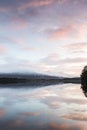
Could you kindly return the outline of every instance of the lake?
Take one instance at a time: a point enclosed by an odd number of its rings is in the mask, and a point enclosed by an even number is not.
[[[0,130],[87,130],[87,99],[82,92],[82,91],[80,88],[80,84],[61,84],[59,85],[55,85],[39,87],[33,88],[32,86],[19,88],[10,88],[12,87],[4,88],[0,88]]]

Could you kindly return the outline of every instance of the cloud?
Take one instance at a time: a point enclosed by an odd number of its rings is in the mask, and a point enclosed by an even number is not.
[[[56,55],[51,54],[46,57],[44,57],[44,58],[40,60],[40,69],[42,65],[43,65],[43,66],[42,70],[46,73],[55,74],[60,75],[61,73],[61,76],[67,75],[70,74],[68,75],[73,75],[73,76],[77,74],[78,76],[81,72],[81,70],[86,63],[87,65],[87,58],[80,55],[81,56],[76,55],[75,57],[73,53],[70,53],[70,50],[68,51],[67,50],[66,54],[64,53],[66,56],[67,57],[62,57],[61,54],[54,54]],[[67,55],[67,52],[70,54]]]
[[[74,33],[73,30],[74,30],[73,26],[70,25],[66,27],[63,27],[49,31],[50,36],[49,37],[50,40],[60,40],[68,37]]]
[[[52,96],[48,95],[50,96],[45,96],[45,97],[41,99],[41,102],[45,104],[52,109],[58,109],[62,107],[60,106],[64,104],[62,103],[68,104],[66,105],[71,104],[75,105],[73,104],[77,105],[86,104],[86,100],[83,99],[83,101],[81,98],[77,99],[79,98],[69,97],[70,95],[69,91],[70,92],[68,89],[67,91],[65,90],[64,89],[62,93],[61,91],[59,95],[59,90],[58,93],[54,92],[55,95]],[[60,111],[59,115],[63,113],[64,112]],[[74,91],[72,95],[75,94],[75,91]],[[79,91],[78,89],[77,91]],[[60,98],[59,96],[60,94]],[[62,98],[61,96],[62,94]],[[65,93],[67,94],[64,94]]]
[[[63,48],[69,50],[67,51],[71,50],[78,51],[82,51],[82,52],[86,50],[87,46],[87,43],[81,42],[77,43],[73,43],[65,44],[62,45]]]
[[[0,7],[0,13],[6,13],[7,9],[5,8]]]
[[[29,61],[29,60],[22,59],[9,56],[8,54],[7,56],[4,57],[6,58],[0,58],[0,72],[3,73],[12,73],[10,72],[16,73],[14,72],[19,73],[17,72],[25,73],[29,73],[34,72],[33,67],[32,69],[32,65]]]
[[[48,91],[47,93],[44,93],[44,91],[47,91],[47,90],[45,90],[41,92],[42,96],[38,98],[40,99],[38,100],[42,101],[40,102],[46,105],[52,109],[56,109],[60,108],[60,100],[57,94],[52,90],[48,90]]]
[[[70,54],[66,57],[73,59],[77,59],[78,64],[79,62],[84,63],[87,61],[86,56],[87,58],[87,43],[85,42],[86,43],[82,42],[83,43],[80,42],[78,43],[72,43],[66,44],[62,44],[61,47],[64,48],[64,49],[67,55],[68,54]],[[67,53],[67,52],[68,52],[69,53]]]
[[[85,116],[83,112],[82,114],[80,113],[72,113],[70,114],[69,114],[62,116],[63,118],[75,120],[82,121],[87,121],[87,117],[86,114]]]
[[[51,130],[59,130],[57,129],[62,130],[79,130],[81,128],[79,126],[75,125],[75,126],[71,124],[67,123],[59,124],[61,123],[50,122],[48,125],[48,126],[50,129]]]
[[[11,23],[10,23],[13,29],[16,30],[28,29],[30,27],[30,23],[26,20],[20,17],[15,17],[17,18],[13,18],[11,21]]]
[[[76,1],[74,0],[74,2],[71,0],[25,0],[27,1],[19,0],[14,1],[8,0],[8,2],[5,0],[2,2],[0,2],[0,20],[2,23],[3,24],[9,24],[10,27],[12,23],[16,29],[24,29],[30,26],[32,22],[35,27],[42,28],[45,24],[45,28],[49,29],[49,25],[51,28],[55,23],[55,26],[58,26],[57,29],[52,29],[52,32],[51,30],[49,38],[53,40],[56,39],[57,41],[58,37],[60,39],[65,39],[65,37],[70,34],[68,33],[73,34],[73,30],[75,29],[75,26],[71,27],[73,25],[63,25],[67,23],[68,24],[71,22],[69,21],[74,21],[74,17],[77,17],[78,12],[80,12],[78,16],[81,16],[82,18],[81,14],[84,14],[84,9],[82,12],[78,5],[77,8],[74,3],[76,3]],[[70,11],[70,7],[73,8],[73,11]],[[78,4],[82,3],[78,1],[77,3],[80,3]],[[59,26],[59,25],[61,25],[60,29]],[[84,4],[80,4],[83,6]],[[84,3],[84,2],[85,1],[81,2]],[[72,13],[73,14],[73,18],[72,15]],[[82,32],[81,30],[80,33]],[[71,12],[71,14],[69,13]],[[81,27],[80,25],[79,27]],[[60,36],[61,34],[61,38]],[[78,10],[80,11],[77,11]]]
[[[53,3],[55,1],[51,0],[31,0],[24,1],[22,0],[23,1],[19,0],[14,1],[8,0],[8,2],[5,0],[2,2],[0,2],[0,13],[6,13],[8,11],[13,11],[14,13],[15,10],[19,12],[20,11],[26,10],[27,9],[36,7],[47,6]]]
[[[2,45],[0,45],[0,52],[1,54],[5,54],[9,51],[8,48]]]
[[[30,1],[26,3],[21,4],[21,7],[20,5],[18,9],[21,10],[26,9],[30,7],[37,7],[44,6],[52,4],[53,0],[38,0],[34,1]]]
[[[33,47],[23,47],[22,49],[25,51],[39,51],[39,48],[35,47],[37,48]]]
[[[85,37],[84,36],[87,31],[86,30],[86,25],[85,25],[81,23],[75,24],[77,23],[72,23],[74,24],[70,24],[63,26],[55,28],[57,29],[52,29],[48,31],[48,33],[49,37],[47,37],[51,40],[62,40],[71,39],[75,39],[79,41],[83,40]]]
[[[25,121],[25,120],[19,118],[17,119],[13,119],[5,122],[5,124],[4,122],[2,126],[3,130],[5,128],[7,128],[7,130],[12,128],[13,129],[17,129],[18,130],[19,128],[24,129],[29,125],[28,122]]]
[[[66,73],[66,75],[70,74],[68,75],[74,75],[72,76],[76,75],[79,76],[83,67],[87,64],[87,43],[85,42],[78,42],[76,43],[67,43],[59,44],[58,47],[58,53],[51,53],[47,56],[43,58],[40,60],[40,64],[44,66],[48,72],[49,73],[57,74],[58,76],[58,74],[65,75]]]
[[[36,112],[22,112],[24,113],[19,113],[20,116],[27,116],[32,117],[36,117],[40,115],[40,113]]]
[[[47,65],[53,66],[52,65],[56,67],[56,66],[60,64],[62,65],[65,64],[63,65],[73,63],[75,64],[83,62],[86,62],[87,60],[87,58],[85,57],[72,57],[74,56],[71,57],[61,58],[61,55],[60,58],[58,54],[52,55],[54,54],[52,54],[48,55],[48,56],[43,58],[42,60],[41,58],[41,62]]]
[[[21,126],[26,126],[26,124],[23,120],[19,119],[16,120],[10,123],[12,124],[9,126],[14,127],[21,127],[19,126],[23,127]]]
[[[50,74],[52,75],[54,74],[60,76],[79,76],[83,67],[87,64],[87,59],[86,57],[82,58],[84,57],[70,57],[72,58],[68,57],[70,58],[67,57],[62,59],[61,57],[59,60],[57,56],[54,57],[56,58],[51,58],[50,60],[49,56],[46,57],[40,60],[40,64],[38,61],[38,65],[36,64],[31,65],[31,67],[29,64],[23,63],[25,64],[21,66],[25,67],[24,66],[28,68],[30,68],[28,67],[32,68],[33,71],[37,72],[41,72],[46,74]]]
[[[13,71],[18,70],[22,71],[23,69],[26,71],[31,70],[48,74],[54,74],[56,73],[57,75],[61,73],[75,73],[78,69],[78,73],[82,65],[86,64],[86,55],[87,57],[86,50],[86,46],[82,45],[78,45],[74,44],[77,48],[77,50],[72,47],[68,49],[67,48],[67,47],[62,47],[63,49],[61,53],[59,48],[58,47],[58,51],[56,47],[60,46],[61,42],[63,42],[67,40],[66,44],[73,40],[78,41],[84,41],[87,31],[87,22],[86,17],[87,7],[85,8],[86,2],[87,4],[86,0],[82,1],[82,0],[33,0],[14,0],[16,1],[8,0],[9,1],[4,0],[0,2],[0,21],[2,28],[1,34],[2,33],[3,34],[3,38],[0,37],[0,44],[4,44],[3,43],[11,48],[9,55],[9,57],[14,57],[12,58],[17,57],[21,59],[23,57],[27,59],[28,61],[29,57],[32,63],[32,61],[37,62],[31,65],[30,62],[24,61],[17,60],[18,63],[14,63],[12,67],[13,61],[12,63],[8,63],[7,65],[10,70],[9,71],[12,69]],[[0,52],[4,54],[7,50],[3,47],[1,47]],[[1,71],[4,70],[8,71],[6,67],[1,65]],[[33,47],[28,47],[27,45],[25,47],[25,44],[27,44],[31,45],[31,43]],[[40,52],[42,51],[38,49],[38,47],[43,49],[46,51]],[[43,56],[41,55],[46,55],[41,58],[40,62],[35,60],[39,60],[40,59],[38,58]],[[41,43],[40,41],[38,42],[39,37],[41,39]],[[44,36],[47,36],[48,35],[49,40]],[[53,49],[55,52],[55,54],[52,53]],[[13,45],[11,44],[16,44],[15,43],[20,45]],[[42,30],[41,32],[37,30]],[[42,33],[44,31],[45,35]],[[36,56],[38,53],[39,57],[37,56]],[[22,39],[25,38],[26,40]],[[47,48],[45,47],[50,46]],[[83,17],[84,14],[84,19]],[[4,36],[6,35],[7,37]],[[49,41],[52,40],[51,42]],[[56,41],[55,43],[53,42]],[[80,49],[83,48],[82,50]],[[50,53],[52,54],[47,54]],[[73,70],[72,72],[70,71]],[[16,62],[16,58],[15,59]]]
[[[62,63],[66,64],[75,63],[73,64],[77,63],[75,64],[79,63],[77,64],[84,62],[82,63],[86,63],[87,62],[87,58],[84,58],[80,57],[82,58],[79,57],[77,58],[67,58],[63,60],[59,61]]]
[[[86,123],[80,121],[86,121],[86,105],[87,101],[84,97],[80,95],[80,92],[79,85],[68,84],[64,85],[65,84],[61,85],[47,87],[37,88],[32,90],[28,89],[24,90],[24,87],[23,89],[19,89],[19,91],[15,89],[11,89],[10,91],[7,89],[1,89],[0,93],[1,101],[2,99],[5,104],[3,104],[4,107],[8,107],[9,114],[11,109],[15,111],[13,115],[9,120],[5,120],[4,122],[0,122],[0,125],[2,129],[7,129],[8,130],[13,128],[14,129],[24,129],[22,130],[29,129],[36,129],[41,130],[44,128],[46,128],[46,130],[83,130],[84,124],[86,127]],[[41,103],[41,109],[42,107],[46,108],[47,111],[41,110],[40,107],[35,109],[33,110],[35,111],[28,111],[29,109],[31,110],[33,104],[31,103],[35,103],[35,102],[31,102],[31,99],[36,102],[36,105],[40,105]],[[77,104],[70,104],[72,101],[71,99],[71,102],[67,102],[67,98],[69,99],[74,98],[74,102]],[[8,105],[8,101],[13,103],[10,105]],[[78,104],[76,100],[80,98],[79,102]],[[25,106],[25,107],[21,109],[20,106]],[[43,99],[48,101],[44,101],[43,103]],[[15,109],[15,104],[16,106],[16,112]],[[39,112],[38,110],[40,110],[40,114]],[[9,91],[9,96],[8,94]],[[80,102],[81,99],[81,104]],[[85,99],[85,104],[84,102]],[[50,108],[47,107],[49,106]],[[81,120],[78,119],[80,118]],[[78,97],[77,95],[78,93]],[[49,97],[49,101],[48,99]],[[20,108],[20,112],[19,110]],[[67,110],[68,108],[68,112]],[[76,120],[75,118],[76,116]]]
[[[53,11],[55,17],[57,13],[55,12],[58,12],[59,16],[64,12],[70,13],[69,10],[69,6],[72,5],[74,6],[75,10],[77,10],[75,6],[76,5],[71,4],[75,2],[75,0],[74,1],[74,2],[71,0],[26,0],[28,1],[18,0],[14,1],[8,0],[8,2],[5,0],[3,1],[1,1],[0,4],[0,9],[2,13],[5,12],[5,16],[6,14],[9,18],[11,16],[12,18],[18,15],[19,17],[23,17],[28,18],[29,14],[36,16],[34,15],[35,11],[36,13],[39,7],[41,13],[43,9],[42,10],[43,6],[46,7],[47,7],[46,11],[48,12],[47,9],[49,10],[50,8],[48,8],[50,4]],[[66,4],[66,3],[68,3],[68,8]],[[51,13],[51,17],[53,17],[52,15],[52,11]],[[56,5],[55,8],[54,10],[54,5]],[[75,11],[71,11],[72,13]],[[64,10],[61,9],[63,8]],[[43,14],[45,11],[44,9],[44,11]],[[84,3],[83,1],[82,3]],[[8,13],[9,11],[9,15]],[[79,3],[80,5],[80,2]],[[76,11],[75,12],[76,14]],[[58,18],[58,15],[57,16]]]
[[[53,54],[49,54],[46,58],[45,56],[42,60],[41,58],[41,62],[51,66],[51,65],[55,65],[59,62],[60,58],[60,54],[55,53],[51,53]]]
[[[0,43],[3,47],[3,44],[6,45],[10,44],[8,45],[16,44],[20,44],[18,43],[20,42],[15,39],[11,37],[5,36],[6,35],[2,36],[1,34],[0,39]]]
[[[3,118],[6,114],[6,110],[2,109],[0,109],[0,118]]]

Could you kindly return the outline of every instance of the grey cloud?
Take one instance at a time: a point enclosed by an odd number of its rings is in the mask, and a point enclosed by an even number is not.
[[[83,113],[85,112],[81,113],[72,113],[62,116],[63,118],[75,120],[82,121],[87,121],[87,116]]]
[[[10,21],[15,18],[20,17],[22,19],[26,19],[28,21],[29,19],[32,23],[32,19],[35,24],[34,20],[35,22],[36,20],[38,24],[41,20],[43,24],[47,22],[51,23],[54,22],[58,24],[59,22],[60,24],[62,19],[63,20],[62,24],[65,23],[64,19],[68,19],[66,21],[67,23],[69,19],[71,21],[73,20],[72,16],[75,17],[80,17],[84,15],[84,11],[86,11],[86,7],[85,7],[87,2],[86,0],[82,1],[77,1],[77,3],[76,4],[76,0],[61,0],[63,1],[57,0],[40,0],[42,1],[36,0],[37,1],[33,0],[14,0],[16,1],[8,0],[9,1],[3,0],[4,1],[0,1],[0,21],[4,21],[4,24],[7,20],[9,21],[10,19]],[[83,10],[80,9],[83,8]],[[66,17],[66,18],[64,17],[65,15]],[[69,11],[72,10],[74,11]],[[39,19],[36,18],[38,17]],[[49,19],[48,17],[49,15]]]
[[[49,65],[54,65],[59,62],[60,58],[59,54],[49,54],[48,56],[43,58],[42,60],[41,58],[41,62]]]
[[[13,44],[16,43],[17,43],[16,40],[13,39],[5,36],[0,36],[0,44],[5,43],[5,44],[10,43],[12,44],[13,42]]]
[[[67,44],[63,44],[62,47],[69,50],[78,50],[79,47],[79,49],[83,49],[87,48],[87,43],[83,43],[85,42],[81,43],[72,43],[65,45]]]
[[[49,55],[46,57],[42,59],[41,58],[41,62],[47,65],[51,65],[49,66],[53,65],[66,64],[74,63],[74,64],[78,63],[85,62],[87,61],[87,58],[83,57],[85,58],[81,57],[76,57],[72,58],[74,57],[68,58],[70,57],[63,58],[61,59],[58,54],[54,54],[56,55]]]

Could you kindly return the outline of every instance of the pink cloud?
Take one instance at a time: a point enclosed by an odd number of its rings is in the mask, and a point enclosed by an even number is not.
[[[6,8],[2,7],[2,9],[0,6],[0,13],[4,13],[8,11],[10,9]]]
[[[58,40],[56,39],[61,40],[65,39],[75,32],[72,31],[74,31],[74,27],[71,25],[69,25],[65,27],[62,27],[52,30],[50,33],[49,39],[52,40]]]
[[[83,113],[79,112],[81,113],[73,113],[62,116],[63,118],[70,119],[83,121],[87,121],[87,116]]]
[[[63,44],[62,47],[66,49],[76,49],[77,50],[81,48],[82,49],[83,49],[87,48],[87,43],[83,43],[82,42],[78,43],[74,43],[68,44]]]
[[[4,47],[6,46],[0,45],[0,53],[7,53],[8,52],[8,48]]]
[[[87,61],[87,43],[82,42],[84,43],[79,42],[81,43],[76,43],[62,44],[61,46],[66,52],[67,53],[68,51],[69,57],[73,59],[74,58],[75,59],[76,58],[78,62],[82,61],[80,62],[84,62]],[[79,61],[78,61],[78,60],[79,60]]]
[[[21,10],[31,7],[37,7],[49,5],[54,1],[52,0],[35,0],[37,1],[31,1],[20,5],[22,6],[19,6],[19,10]]]
[[[73,24],[69,24],[66,26],[65,24],[65,26],[50,30],[49,32],[48,30],[49,35],[49,39],[52,40],[62,40],[71,39],[69,38],[74,39],[79,41],[84,40],[84,36],[87,31],[86,28],[86,24],[81,23],[75,24],[77,23],[71,23]]]
[[[23,19],[19,18],[21,17],[16,17],[18,18],[14,18],[10,21],[12,22],[10,23],[13,29],[18,30],[25,29],[30,27],[30,24],[27,20]]]
[[[27,47],[23,48],[23,50],[28,51],[38,51],[39,49],[40,48],[30,47]]]

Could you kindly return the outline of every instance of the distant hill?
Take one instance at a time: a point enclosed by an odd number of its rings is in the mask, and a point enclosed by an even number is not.
[[[80,83],[81,81],[80,82],[80,77],[69,78],[65,77],[60,77],[47,75],[41,74],[26,74],[22,73],[24,74],[16,73],[11,74],[13,73],[8,74],[10,73],[6,74],[0,74],[0,85],[16,85],[14,84],[18,85],[22,85],[20,84],[25,85],[34,85],[32,86],[39,85],[41,86],[46,85],[56,84],[63,83]]]

